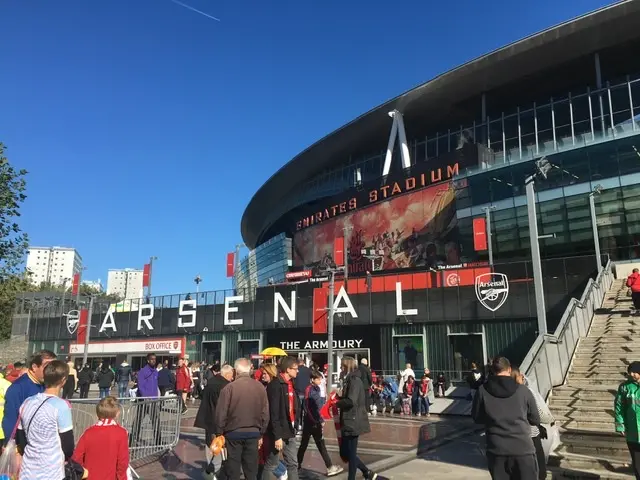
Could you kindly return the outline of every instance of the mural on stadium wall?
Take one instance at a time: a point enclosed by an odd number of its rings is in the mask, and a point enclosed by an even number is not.
[[[349,269],[352,274],[415,267],[437,268],[446,265],[457,265],[462,262],[459,245],[455,201],[455,192],[451,182],[444,182],[435,186],[396,197],[388,201],[346,214],[333,220],[297,232],[293,237],[294,266],[310,268],[316,273],[332,262],[333,244],[334,238],[342,236],[344,227],[349,228],[345,243],[349,250]]]

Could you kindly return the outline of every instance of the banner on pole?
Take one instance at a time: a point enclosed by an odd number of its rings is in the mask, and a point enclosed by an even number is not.
[[[328,300],[328,288],[315,288],[313,291],[313,310],[312,312],[313,326],[312,330],[313,334],[327,334]]]
[[[487,236],[487,227],[485,218],[480,217],[473,219],[473,229],[474,251],[485,251],[488,249]]]
[[[230,278],[234,276],[235,270],[235,252],[231,252],[227,254],[226,267],[226,274],[227,278]]]

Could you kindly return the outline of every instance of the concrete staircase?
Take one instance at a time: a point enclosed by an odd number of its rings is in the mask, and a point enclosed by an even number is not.
[[[631,361],[640,359],[640,316],[630,316],[631,300],[626,295],[624,280],[616,280],[607,294],[601,308],[597,310],[586,338],[580,339],[565,385],[553,389],[550,399],[550,407],[560,429],[561,445],[549,459],[550,478],[599,479],[612,479],[634,478],[626,464],[631,462],[624,437],[615,433],[613,408],[614,396],[620,383],[626,379],[626,368]]]

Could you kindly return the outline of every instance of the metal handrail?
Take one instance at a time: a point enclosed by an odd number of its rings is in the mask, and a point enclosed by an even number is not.
[[[580,338],[586,336],[597,308],[602,304],[606,292],[613,282],[612,263],[609,258],[606,265],[598,274],[595,281],[591,278],[579,300],[572,298],[553,334],[546,334],[538,336],[522,362],[521,369],[526,375],[531,383],[536,385],[541,395],[546,398],[552,388],[563,384],[569,371],[572,358]]]

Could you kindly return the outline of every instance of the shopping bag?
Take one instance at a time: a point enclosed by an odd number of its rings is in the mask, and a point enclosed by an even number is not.
[[[14,439],[11,438],[4,449],[0,458],[0,480],[17,480],[20,468],[20,461],[21,459],[17,452],[17,447]]]

